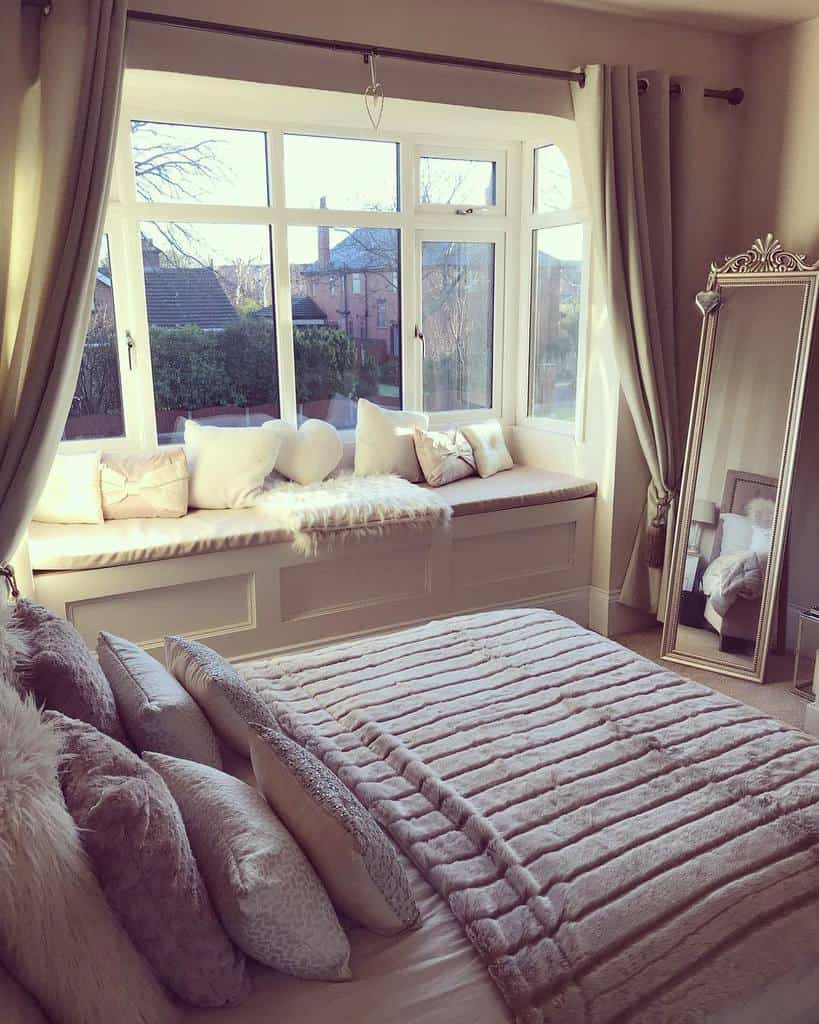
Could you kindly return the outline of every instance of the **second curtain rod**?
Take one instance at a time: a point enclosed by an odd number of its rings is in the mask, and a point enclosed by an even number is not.
[[[585,84],[584,72],[505,63],[472,58],[357,43],[274,31],[131,9],[127,12],[130,20],[167,25],[204,31],[218,32],[282,43],[356,54],[366,60],[370,55],[419,63],[459,67],[526,76],[556,79]],[[718,89],[705,88],[704,95],[709,98],[721,99],[734,106],[740,104],[745,97],[742,88]],[[681,90],[679,84],[671,82],[671,92],[678,94]],[[648,85],[645,79],[639,79],[640,92],[645,91]]]

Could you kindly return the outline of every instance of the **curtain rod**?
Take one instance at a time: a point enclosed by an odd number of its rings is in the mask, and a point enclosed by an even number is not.
[[[130,20],[212,32],[217,32],[287,44],[356,54],[365,60],[373,56],[425,64],[449,66],[534,77],[576,82],[582,87],[585,82],[585,72],[507,63],[457,56],[308,36],[170,15],[132,9],[127,12]],[[706,97],[724,100],[733,106],[743,102],[745,92],[740,88],[723,90],[707,88],[703,91]],[[52,6],[50,0],[20,0],[24,6],[38,6],[47,14]],[[679,94],[681,90],[679,83],[671,83],[671,94]],[[642,93],[649,86],[645,79],[640,79],[638,85]]]

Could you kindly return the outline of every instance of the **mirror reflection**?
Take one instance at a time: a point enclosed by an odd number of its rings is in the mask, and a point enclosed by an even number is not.
[[[789,284],[750,282],[721,285],[722,302],[717,314],[710,374],[698,383],[705,388],[701,440],[697,465],[688,468],[695,481],[678,542],[684,564],[680,568],[678,619],[673,648],[674,653],[751,671],[759,645],[762,605],[771,551],[772,535],[806,290],[805,280]]]

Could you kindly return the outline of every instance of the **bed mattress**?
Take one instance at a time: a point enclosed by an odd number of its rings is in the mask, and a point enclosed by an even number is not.
[[[819,1015],[819,746],[811,738],[635,655],[547,610],[521,609],[459,617],[396,634],[247,665],[243,674],[265,699],[293,713],[291,725],[367,804],[452,913],[504,999],[508,1018],[528,1022],[764,1022],[816,1024]],[[325,998],[326,1019],[370,1019],[334,1014],[335,988]],[[442,1003],[432,1020],[454,1020]]]

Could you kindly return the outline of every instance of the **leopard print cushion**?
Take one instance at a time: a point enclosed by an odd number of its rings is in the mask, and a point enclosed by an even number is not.
[[[299,847],[258,791],[218,769],[160,754],[145,753],[144,760],[162,776],[179,807],[196,860],[223,925],[237,946],[256,960],[279,971],[301,978],[332,981],[350,978],[350,947],[323,884]]]
[[[217,734],[242,756],[249,759],[248,727],[278,728],[272,712],[256,693],[249,688],[233,665],[206,645],[178,636],[165,637],[166,663],[170,671],[199,705]]]
[[[251,759],[258,785],[270,804],[308,855],[337,908],[354,921],[380,934],[393,935],[419,925],[419,913],[407,877],[391,842],[366,809],[332,771],[313,755],[278,729],[261,728],[250,732]]]

